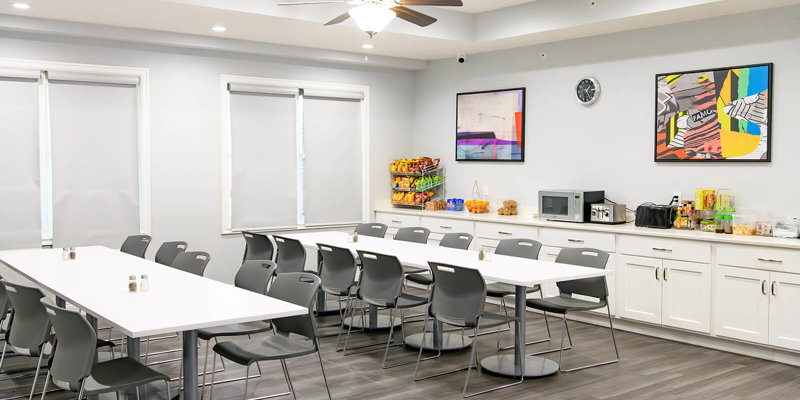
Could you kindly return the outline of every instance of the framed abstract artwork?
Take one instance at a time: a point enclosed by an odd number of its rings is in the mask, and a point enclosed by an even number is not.
[[[456,150],[456,161],[524,161],[525,117],[525,88],[510,89],[463,93],[457,93]]]
[[[771,162],[771,103],[773,63],[762,64],[661,74],[656,75],[655,147],[654,152],[655,161],[690,161],[694,162],[733,161]]]

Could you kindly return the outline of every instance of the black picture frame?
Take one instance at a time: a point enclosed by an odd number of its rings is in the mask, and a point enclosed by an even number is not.
[[[516,88],[463,92],[456,94],[456,131],[455,150],[456,162],[525,162],[525,151],[526,141],[525,137],[526,103],[526,87],[516,87]],[[521,141],[521,145],[519,145],[520,159],[502,159],[480,158],[467,158],[459,157],[459,140],[458,136],[459,114],[459,99],[463,96],[480,94],[501,93],[504,92],[520,92],[522,100],[521,109],[521,133],[520,137]]]
[[[728,67],[699,69],[687,71],[664,73],[659,73],[655,75],[654,84],[655,91],[653,145],[653,161],[659,163],[673,163],[677,162],[696,163],[768,163],[772,161],[772,111],[773,105],[772,101],[773,87],[774,63],[765,63],[742,65]],[[659,120],[659,80],[664,77],[675,75],[706,73],[712,74],[716,72],[755,67],[768,67],[767,80],[766,111],[766,149],[763,158],[753,159],[704,158],[659,158],[659,139],[660,129],[663,125]]]

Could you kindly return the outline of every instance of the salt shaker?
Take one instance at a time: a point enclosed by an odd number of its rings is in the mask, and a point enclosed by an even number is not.
[[[128,285],[129,292],[133,293],[137,292],[137,284],[136,277],[135,275],[131,275],[130,277],[129,275],[129,287]]]
[[[148,275],[142,273],[141,277],[139,287],[140,292],[148,292],[150,287],[148,279]]]
[[[68,261],[70,258],[70,253],[69,248],[65,247],[62,250],[62,260],[64,261]]]

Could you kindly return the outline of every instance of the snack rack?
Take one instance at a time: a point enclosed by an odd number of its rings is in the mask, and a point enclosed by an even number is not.
[[[390,172],[390,179],[392,195],[392,199],[391,203],[395,207],[420,208],[425,208],[427,201],[439,201],[445,199],[445,169],[442,165],[433,166],[413,172]],[[401,184],[395,182],[404,178],[415,181],[407,187]],[[425,201],[417,201],[418,194],[427,194],[433,193]],[[403,199],[399,200],[395,200],[395,196],[403,194]],[[414,201],[407,201],[406,198],[413,195],[415,197]],[[419,188],[416,184],[420,184]]]

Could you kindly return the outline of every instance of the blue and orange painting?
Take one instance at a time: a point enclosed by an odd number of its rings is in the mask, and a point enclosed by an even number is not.
[[[524,128],[525,88],[484,92],[462,93],[457,95],[456,161],[524,161]]]

